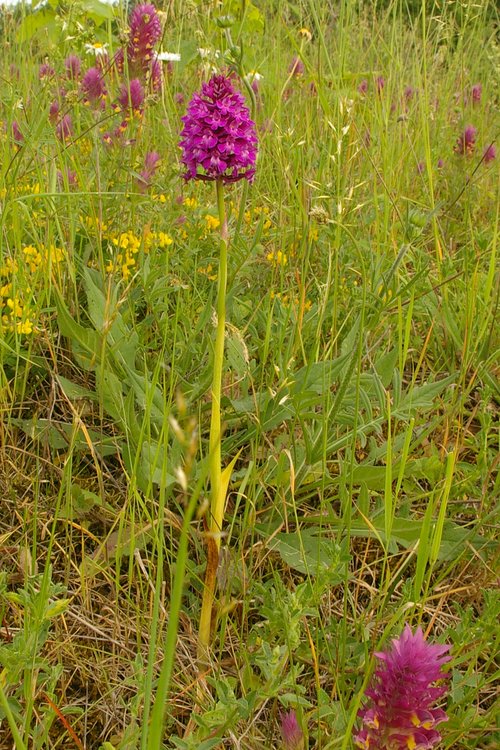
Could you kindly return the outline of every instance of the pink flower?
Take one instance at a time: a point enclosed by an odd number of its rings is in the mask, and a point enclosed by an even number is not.
[[[384,77],[382,76],[378,76],[376,80],[376,87],[378,95],[382,94],[386,82]]]
[[[16,144],[21,145],[24,141],[24,137],[20,129],[19,125],[17,121],[13,121],[12,124],[12,135],[14,140]]]
[[[358,86],[358,89],[357,89],[360,94],[364,96],[367,92],[368,88],[368,81],[365,79],[363,79]]]
[[[49,109],[49,120],[52,122],[56,122],[59,114],[60,108],[59,101],[56,99],[52,101],[52,102]]]
[[[305,67],[303,61],[298,56],[294,56],[289,66],[288,72],[295,77],[299,77],[305,74]]]
[[[78,79],[81,69],[81,62],[79,57],[74,54],[70,54],[64,62],[65,69],[67,78],[73,80]]]
[[[362,722],[362,727],[355,737],[356,746],[367,750],[429,750],[437,745],[441,737],[435,727],[449,718],[442,709],[434,707],[435,702],[446,693],[447,687],[436,686],[436,682],[448,677],[441,668],[451,658],[445,655],[449,649],[448,645],[430,644],[425,641],[421,627],[414,634],[407,624],[400,638],[392,640],[392,649],[374,654],[382,663],[376,670],[366,694],[369,699],[358,715]]]
[[[71,169],[67,168],[64,173],[60,170],[57,171],[57,180],[60,187],[64,187],[67,182],[69,188],[77,187],[78,183],[78,179],[77,174],[73,171]]]
[[[84,95],[84,100],[89,103],[95,105],[104,103],[102,102],[107,93],[101,70],[96,67],[91,67],[85,74],[81,83],[81,89]]]
[[[70,114],[65,114],[57,124],[56,129],[56,135],[60,141],[64,141],[70,138],[73,134],[73,130],[72,119]]]
[[[302,750],[304,746],[304,738],[303,733],[298,723],[295,711],[291,710],[287,712],[280,714],[281,724],[281,733],[285,750]]]
[[[488,146],[487,146],[484,152],[483,157],[484,162],[487,164],[494,160],[496,157],[496,148],[494,143],[492,143]]]
[[[39,68],[39,79],[42,80],[46,78],[50,78],[55,75],[55,71],[53,67],[48,63],[43,63]]]
[[[482,92],[482,87],[481,83],[476,83],[478,84],[474,84],[471,88],[471,94],[472,104],[475,105],[479,104],[481,102]]]
[[[129,84],[123,83],[120,90],[120,95],[118,100],[120,105],[123,110],[127,110],[131,109],[135,112],[140,112],[144,101],[144,90],[140,80],[138,79],[132,79]]]
[[[130,16],[130,40],[127,50],[130,61],[142,61],[146,62],[152,59],[152,51],[155,45],[160,39],[162,35],[161,23],[158,15],[156,9],[152,3],[138,4],[133,10]]]
[[[160,156],[156,151],[146,153],[144,168],[140,173],[140,177],[137,181],[138,187],[141,192],[145,192],[148,187],[149,187],[160,160]]]
[[[182,117],[184,124],[179,145],[183,151],[182,161],[187,168],[185,179],[222,180],[228,183],[244,178],[251,181],[254,177],[257,154],[257,138],[254,125],[242,94],[235,90],[230,79],[223,75],[214,75],[209,82],[202,85],[201,93],[195,93],[188,106],[186,115]]]
[[[477,130],[474,126],[470,125],[465,128],[465,129],[463,134],[458,137],[454,149],[455,153],[462,155],[469,155],[473,153],[475,146]]]

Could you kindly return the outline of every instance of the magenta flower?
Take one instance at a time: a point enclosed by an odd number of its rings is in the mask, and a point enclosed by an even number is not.
[[[64,187],[66,183],[71,188],[78,186],[78,179],[77,174],[73,171],[68,168],[63,172],[60,170],[57,171],[57,181],[60,187]]]
[[[65,114],[56,125],[56,135],[59,140],[64,141],[70,138],[73,134],[73,130],[72,119],[70,114]]]
[[[78,79],[81,69],[81,62],[79,57],[74,54],[70,54],[64,62],[65,69],[67,78],[73,80]]]
[[[93,105],[100,104],[106,95],[107,93],[101,70],[97,67],[93,67],[88,69],[83,78],[81,84],[81,89],[84,95],[84,101]]]
[[[479,104],[481,102],[482,92],[482,87],[481,83],[476,83],[478,84],[474,84],[471,88],[471,94],[472,104],[475,105]]]
[[[39,79],[42,80],[46,78],[51,78],[55,75],[55,71],[53,67],[48,63],[42,63],[39,68]]]
[[[24,141],[24,137],[17,121],[13,121],[12,124],[12,135],[14,140],[16,144],[21,145]]]
[[[138,79],[132,79],[128,85],[124,82],[121,86],[120,93],[118,100],[120,105],[123,110],[131,109],[135,112],[140,112],[144,101],[144,90],[140,80]]]
[[[146,62],[151,60],[153,47],[160,39],[162,35],[161,23],[154,5],[150,3],[144,3],[136,6],[131,13],[129,22],[130,26],[130,39],[127,51],[129,59],[133,62],[141,61]]]
[[[49,108],[49,120],[54,123],[57,121],[60,109],[59,101],[56,99],[54,99],[51,104]]]
[[[357,90],[362,96],[366,95],[368,88],[368,82],[366,79],[362,79],[362,80],[358,86]]]
[[[201,93],[195,93],[188,106],[186,115],[182,117],[184,124],[179,145],[183,151],[182,161],[187,168],[184,179],[221,180],[227,184],[245,178],[250,181],[254,178],[257,153],[257,139],[255,127],[242,94],[235,90],[229,78],[223,75],[214,75],[209,82],[202,85]]]
[[[305,74],[305,66],[302,60],[298,56],[294,56],[289,66],[288,73],[295,77],[299,77]]]
[[[442,709],[434,707],[435,702],[446,693],[447,687],[434,684],[448,676],[441,671],[443,664],[451,658],[445,655],[449,649],[448,645],[430,644],[425,641],[421,627],[413,634],[410,626],[406,625],[399,639],[393,639],[390,650],[374,654],[383,663],[376,670],[366,694],[370,700],[357,714],[362,721],[362,727],[355,738],[356,745],[365,750],[430,750],[442,739],[435,727],[449,718]]]
[[[473,153],[477,134],[477,130],[474,126],[470,125],[465,128],[465,129],[462,135],[459,136],[456,142],[454,149],[455,153],[462,155],[469,155]]]
[[[487,164],[494,160],[496,157],[496,148],[494,143],[491,143],[490,145],[486,147],[484,151],[483,158],[484,162]]]
[[[138,188],[141,192],[145,192],[150,185],[155,172],[161,157],[156,151],[148,152],[145,157],[144,169],[138,174],[140,175],[137,181]]]
[[[304,746],[304,738],[303,733],[298,723],[295,711],[291,710],[287,712],[280,714],[281,726],[281,732],[283,740],[283,745],[286,750],[302,750]]]
[[[376,79],[376,87],[378,95],[382,94],[383,90],[385,87],[386,82],[384,77],[379,75]]]

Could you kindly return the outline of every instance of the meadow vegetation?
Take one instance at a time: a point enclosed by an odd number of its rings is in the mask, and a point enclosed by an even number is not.
[[[84,748],[106,750],[307,748],[318,750],[353,748],[375,657],[409,626],[433,643],[449,645],[447,691],[439,703],[449,717],[440,727],[442,749],[498,748],[499,615],[499,277],[500,175],[496,151],[500,128],[500,24],[495,2],[326,2],[158,0],[161,35],[150,51],[129,37],[129,9],[92,0],[49,0],[43,8],[0,9],[1,52],[0,289],[0,749]],[[210,482],[209,442],[221,220],[213,181],[186,180],[179,142],[188,100],[213,73],[231,74],[233,83],[244,95],[259,136],[255,178],[224,186],[229,236],[227,297],[222,392],[222,464],[231,467],[221,535],[210,650],[200,665],[198,631],[205,576]]]

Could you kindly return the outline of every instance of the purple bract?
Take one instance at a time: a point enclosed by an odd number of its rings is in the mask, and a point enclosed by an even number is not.
[[[200,93],[195,93],[188,106],[186,115],[182,117],[184,124],[179,145],[183,151],[182,161],[187,168],[185,179],[215,180],[220,179],[227,184],[244,178],[250,181],[254,178],[257,153],[257,139],[255,127],[242,94],[235,90],[229,78],[223,75],[215,75],[208,83],[204,83]]]
[[[293,709],[285,713],[280,714],[281,726],[281,733],[285,750],[301,750],[304,746],[304,735],[298,723],[295,712]]]
[[[148,3],[137,5],[132,11],[130,17],[130,39],[128,47],[128,53],[130,61],[148,61],[151,59],[154,46],[160,39],[162,34],[161,23],[158,15],[156,9],[153,4]]]
[[[477,129],[473,126],[469,124],[465,129],[462,135],[459,136],[456,142],[454,149],[455,153],[462,155],[470,155],[474,151],[477,133]]]
[[[400,638],[393,640],[390,650],[374,654],[383,663],[376,670],[366,694],[369,698],[368,703],[358,712],[363,726],[354,739],[357,747],[368,750],[430,750],[442,739],[435,727],[448,718],[442,709],[434,707],[435,702],[447,692],[446,686],[436,686],[435,682],[449,676],[441,671],[443,664],[451,658],[445,654],[449,649],[448,645],[433,645],[426,642],[420,627],[414,634],[407,624]]]

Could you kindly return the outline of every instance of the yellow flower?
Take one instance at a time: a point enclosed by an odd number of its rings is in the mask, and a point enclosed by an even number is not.
[[[161,231],[158,234],[158,245],[160,248],[164,248],[172,244],[173,244],[173,239],[167,234]]]
[[[207,227],[207,231],[212,231],[218,229],[220,226],[220,220],[219,218],[209,214],[205,214],[205,220]]]
[[[288,261],[288,256],[280,250],[276,251],[272,251],[268,253],[266,257],[269,262],[275,267],[279,266],[283,267],[287,265]]]

